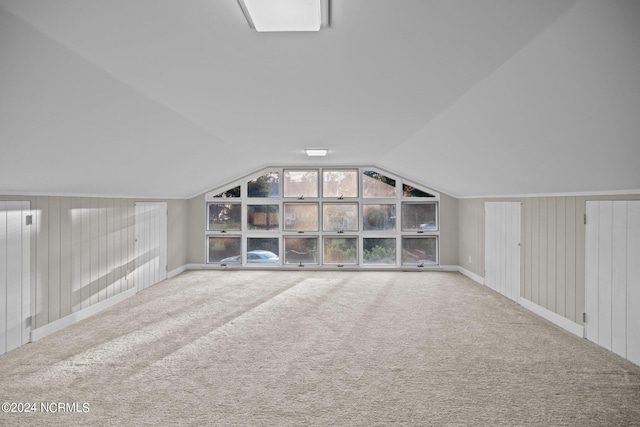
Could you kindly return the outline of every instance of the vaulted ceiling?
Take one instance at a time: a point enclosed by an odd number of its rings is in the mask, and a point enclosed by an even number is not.
[[[331,26],[316,33],[258,33],[249,27],[236,0],[0,0],[0,194],[37,194],[105,195],[188,198],[267,165],[341,164],[373,164],[457,197],[596,191],[640,190],[640,2],[633,0],[331,0]],[[304,157],[303,148],[328,147],[332,153],[322,160]]]

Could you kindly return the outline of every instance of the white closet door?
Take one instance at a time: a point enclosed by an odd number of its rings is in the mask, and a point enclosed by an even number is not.
[[[166,257],[167,249],[167,204],[163,202],[136,202],[135,207],[135,248],[136,270],[135,278],[138,290],[144,289],[166,279],[167,275],[166,267],[167,263]]]
[[[0,201],[0,355],[29,342],[31,326],[30,321],[30,226],[26,224],[27,218],[30,213],[30,202],[26,201]]]
[[[515,301],[519,301],[520,293],[520,248],[521,226],[521,202],[485,202],[485,285]]]
[[[585,288],[586,338],[640,365],[640,201],[595,201],[586,203],[587,225],[586,223],[585,248],[586,263],[585,270]]]

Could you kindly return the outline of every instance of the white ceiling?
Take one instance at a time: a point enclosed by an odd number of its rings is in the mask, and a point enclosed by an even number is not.
[[[640,189],[640,2],[636,0],[332,0],[331,27],[316,33],[259,33],[250,29],[236,0],[0,0],[0,194],[35,194],[106,195],[187,198],[267,165],[318,163],[318,158],[305,158],[302,148],[327,147],[332,152],[321,164],[374,164],[457,197]]]

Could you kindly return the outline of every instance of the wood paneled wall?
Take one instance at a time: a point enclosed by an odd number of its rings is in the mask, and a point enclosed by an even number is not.
[[[135,267],[134,252],[134,201],[126,199],[52,197],[35,197],[32,203],[34,233],[36,237],[35,254],[31,259],[34,267],[35,293],[34,329],[40,327],[113,296],[134,286],[132,273]]]
[[[524,227],[523,250],[524,272],[521,292],[521,296],[533,302],[575,322],[581,321],[584,304],[584,271],[578,271],[578,258],[583,261],[579,264],[584,267],[584,251],[579,252],[578,247],[584,247],[577,242],[578,235],[584,236],[584,225],[580,213],[581,209],[576,209],[577,197],[549,197],[547,198],[529,198],[524,200],[523,221]],[[583,285],[578,289],[577,285],[580,281]]]
[[[440,234],[439,243],[439,259],[441,265],[456,265],[458,258],[458,200],[441,192],[440,196],[439,211]]]
[[[484,278],[484,203],[488,201],[519,201],[523,203],[522,218],[521,297],[564,317],[578,324],[582,324],[582,316],[585,306],[585,234],[584,215],[587,200],[606,200],[639,199],[640,195],[574,196],[474,199],[462,199],[458,201],[459,210],[458,265]],[[470,255],[473,262],[468,261]]]
[[[33,316],[32,328],[36,329],[125,291],[135,286],[133,274],[135,268],[134,247],[134,199],[42,196],[0,196],[0,200],[21,200],[30,201],[33,218],[31,237],[31,312]],[[188,202],[184,200],[168,200],[169,224],[167,243],[167,262],[169,271],[184,266],[187,258],[188,236],[186,232],[188,221]]]

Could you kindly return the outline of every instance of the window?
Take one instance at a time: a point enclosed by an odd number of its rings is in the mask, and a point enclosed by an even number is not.
[[[323,170],[323,197],[350,198],[358,196],[358,191],[357,180],[358,175],[356,170]]]
[[[358,203],[323,203],[323,231],[358,231]]]
[[[285,245],[285,264],[317,264],[317,258],[318,240],[317,238],[301,237],[284,237]]]
[[[418,187],[400,177],[372,167],[343,166],[269,167],[205,194],[206,217],[205,230],[206,262],[220,266],[294,269],[308,265],[317,268],[363,267],[368,269],[417,268],[439,264],[439,211],[440,195],[424,187]]]
[[[366,231],[384,231],[395,230],[396,226],[396,204],[365,204],[363,207],[363,229]]]
[[[241,230],[241,203],[208,203],[208,230],[214,231],[231,230]]]
[[[374,171],[364,171],[362,175],[363,181],[363,198],[392,198],[396,196],[396,180],[393,179]]]
[[[276,238],[247,238],[247,249],[246,258],[248,264],[279,264],[280,260],[279,255],[279,238],[275,237]]]
[[[403,197],[435,197],[434,195],[421,190],[409,185],[405,184],[403,184]]]
[[[357,264],[358,260],[357,251],[357,238],[353,237],[325,237],[323,241],[324,245],[323,258],[323,264]]]
[[[239,198],[241,195],[240,190],[240,186],[236,186],[236,187],[230,189],[224,192],[211,196],[214,198]]]
[[[403,237],[402,242],[402,265],[430,265],[437,264],[437,242],[435,237]]]
[[[402,203],[402,231],[434,231],[438,229],[436,217],[436,203]]]
[[[241,237],[227,237],[209,236],[209,263],[240,263],[241,261],[240,257],[241,249]]]
[[[318,170],[284,170],[284,197],[288,198],[293,197],[302,198],[307,197],[314,198],[318,197]]]
[[[375,265],[396,265],[396,238],[363,238],[363,260],[364,264]]]
[[[252,198],[275,198],[279,197],[279,179],[280,175],[279,172],[268,172],[268,173],[247,182],[247,197]]]
[[[279,205],[247,205],[247,230],[278,230],[279,226]]]
[[[284,203],[284,230],[289,231],[318,231],[318,203]]]

